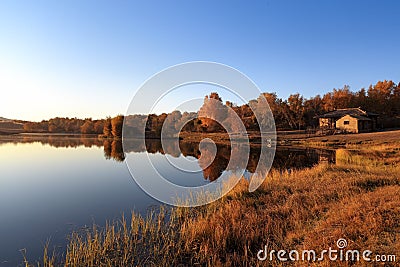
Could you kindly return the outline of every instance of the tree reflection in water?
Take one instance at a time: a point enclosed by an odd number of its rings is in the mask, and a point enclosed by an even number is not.
[[[167,154],[177,158],[182,155],[186,157],[190,156],[198,159],[198,164],[202,168],[204,179],[211,181],[218,179],[227,168],[230,160],[234,163],[236,159],[231,158],[231,155],[235,155],[234,150],[239,148],[239,146],[233,145],[216,144],[216,151],[212,152],[211,144],[204,143],[200,152],[199,143],[179,141],[179,145],[172,142],[166,142],[162,145],[161,140],[157,139],[137,140],[133,139],[126,143],[124,152],[121,140],[109,139],[98,139],[97,137],[77,136],[59,136],[55,135],[43,136],[22,136],[2,138],[0,141],[0,145],[6,143],[39,143],[55,147],[74,148],[82,146],[87,147],[103,147],[105,159],[112,159],[118,162],[123,162],[125,158],[125,153],[143,152]],[[307,168],[319,163],[321,160],[335,163],[335,154],[333,150],[310,149],[282,147],[277,147],[272,166],[273,169],[283,170]],[[254,173],[259,162],[260,152],[260,146],[252,145],[250,148],[250,152],[246,170],[250,173]],[[272,150],[267,152],[272,156],[274,155]],[[263,162],[260,162],[260,166],[263,167]],[[233,169],[235,164],[230,165]]]
[[[172,142],[166,142],[162,145],[160,140],[156,139],[147,139],[144,145],[142,141],[138,141],[127,142],[126,153],[137,152],[142,152],[168,154],[174,157],[178,157],[182,155],[186,157],[190,156],[198,159],[198,163],[203,171],[203,176],[206,180],[213,181],[219,178],[227,168],[230,161],[243,160],[241,159],[233,159],[230,155],[240,155],[240,153],[235,153],[235,149],[240,149],[240,144],[236,144],[232,146],[221,144],[216,144],[216,153],[212,153],[211,144],[205,144],[200,152],[199,143],[187,142],[179,141],[179,147]],[[334,164],[335,158],[334,150],[311,149],[282,147],[278,147],[274,155],[273,150],[267,151],[267,157],[274,157],[272,168],[280,170],[296,169],[300,169],[314,166],[321,161],[327,161]],[[255,173],[258,164],[261,171],[267,167],[266,162],[259,162],[260,154],[261,150],[259,145],[250,146],[249,160],[245,169],[250,173]],[[235,164],[230,163],[230,167],[234,168]]]

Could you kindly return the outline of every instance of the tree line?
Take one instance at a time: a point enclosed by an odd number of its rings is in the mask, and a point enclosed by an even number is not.
[[[261,95],[266,99],[273,114],[277,130],[287,130],[304,129],[318,126],[318,121],[317,116],[337,109],[350,108],[360,108],[366,111],[373,112],[379,114],[381,128],[392,127],[400,127],[400,83],[385,80],[377,82],[375,85],[370,85],[368,89],[362,88],[354,93],[347,84],[342,88],[334,89],[322,96],[317,95],[308,99],[298,93],[292,94],[286,99],[279,98],[276,93],[264,93]],[[258,130],[258,124],[255,114],[261,114],[261,121],[263,113],[265,113],[265,105],[259,96],[259,99],[252,100],[248,103],[240,106],[234,104],[229,101],[225,102],[225,106],[232,108],[241,119],[247,130]],[[199,112],[199,116],[206,114],[219,121],[223,120],[227,113],[223,106],[222,101],[216,92],[205,98],[204,103]],[[210,124],[209,119],[204,119],[200,124],[199,129],[213,131],[218,130],[218,126],[214,123]],[[209,98],[219,100],[220,104],[209,104]]]
[[[38,133],[59,133],[82,134],[96,134],[101,135],[105,137],[122,137],[122,128],[124,117],[125,116],[119,115],[113,118],[109,117],[105,118],[107,119],[94,120],[91,118],[82,119],[74,118],[65,118],[59,117],[53,118],[49,120],[43,120],[40,122],[25,122],[23,127],[25,132]]]
[[[104,124],[104,120],[93,120],[90,118],[83,119],[73,118],[65,118],[58,117],[48,120],[43,120],[40,122],[25,122],[23,127],[25,132],[42,133],[70,133],[93,134],[100,134],[103,132]]]
[[[370,85],[368,89],[362,88],[354,93],[347,84],[342,88],[334,89],[322,96],[318,95],[307,98],[298,93],[292,94],[286,99],[279,98],[276,93],[264,93],[259,97],[242,105],[237,105],[229,101],[223,102],[217,92],[205,97],[203,105],[198,112],[186,112],[174,111],[168,114],[130,115],[125,117],[121,115],[100,120],[69,118],[55,118],[38,122],[25,122],[24,127],[25,132],[98,134],[106,138],[122,138],[122,127],[125,121],[126,133],[132,136],[143,134],[143,127],[146,138],[160,137],[162,131],[171,135],[177,134],[181,131],[188,132],[222,132],[229,131],[234,132],[239,130],[241,124],[234,116],[239,117],[246,130],[259,131],[258,120],[262,120],[264,124],[268,125],[269,116],[264,116],[266,110],[264,98],[266,99],[271,110],[278,130],[285,130],[304,129],[318,126],[317,116],[336,109],[358,107],[367,111],[378,113],[382,122],[382,127],[400,127],[400,84],[386,80],[378,82],[374,85]]]
[[[380,127],[384,128],[395,127],[400,127],[400,84],[386,80],[378,82],[374,85],[370,85],[368,89],[362,88],[354,93],[347,84],[342,88],[334,89],[322,96],[318,95],[307,98],[298,93],[292,94],[286,99],[279,98],[276,93],[265,93],[243,105],[237,105],[229,101],[223,102],[218,93],[212,93],[204,98],[204,103],[197,113],[175,111],[169,114],[149,115],[147,122],[147,116],[139,115],[134,115],[130,124],[133,132],[138,131],[140,125],[146,124],[146,132],[156,136],[160,134],[162,127],[167,133],[176,134],[180,131],[195,132],[238,132],[240,121],[234,119],[231,113],[235,112],[247,130],[254,131],[259,131],[259,120],[266,126],[272,118],[266,115],[265,98],[273,114],[277,130],[291,130],[313,128],[318,127],[318,120],[317,116],[337,109],[350,108],[358,108],[379,114]]]
[[[400,115],[400,85],[387,80],[378,82],[374,85],[370,85],[368,89],[362,88],[356,92],[351,91],[349,86],[345,85],[343,88],[335,89],[321,96],[317,95],[308,99],[297,93],[291,95],[285,100],[277,97],[276,93],[264,93],[264,96],[267,100],[274,116],[277,129],[304,129],[308,127],[315,127],[319,124],[316,116],[338,109],[349,108],[360,108],[366,111],[373,112],[379,114],[380,120],[383,127],[400,127],[399,117]],[[246,104],[236,109],[245,111],[250,113]]]

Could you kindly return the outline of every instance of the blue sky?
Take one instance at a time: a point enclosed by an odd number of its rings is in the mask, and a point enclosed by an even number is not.
[[[235,1],[96,1],[92,0],[76,1],[14,1],[2,0],[0,6],[0,116],[31,120],[39,120],[59,116],[99,118],[120,113],[124,114],[137,88],[152,75],[169,66],[189,61],[213,61],[229,65],[245,73],[264,91],[277,92],[280,97],[286,98],[289,94],[298,92],[307,97],[323,93],[347,84],[355,91],[379,80],[389,79],[399,82],[400,56],[398,47],[400,42],[400,24],[398,20],[399,1],[259,1],[255,2]]]

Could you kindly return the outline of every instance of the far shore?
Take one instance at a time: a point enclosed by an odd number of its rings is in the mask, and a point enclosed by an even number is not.
[[[400,129],[389,129],[387,130],[374,132],[353,134],[338,134],[321,136],[311,135],[304,130],[290,131],[277,131],[276,134],[278,146],[294,146],[317,147],[342,147],[354,145],[370,144],[377,145],[400,141]],[[49,133],[45,132],[41,133],[15,132],[0,132],[0,137],[6,138],[35,137],[73,137],[96,138],[105,139],[107,138],[97,134],[65,133]],[[179,136],[180,140],[184,142],[199,142],[207,137],[218,144],[229,144],[231,141],[227,133],[214,133],[182,132]],[[261,137],[259,132],[248,132],[248,141],[253,145],[261,144]],[[239,137],[234,141],[246,141],[247,137]],[[147,138],[150,139],[158,139],[156,138]]]

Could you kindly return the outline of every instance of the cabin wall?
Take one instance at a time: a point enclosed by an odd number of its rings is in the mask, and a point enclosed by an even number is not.
[[[359,132],[359,123],[358,119],[352,117],[348,115],[345,116],[336,121],[336,128],[342,130],[344,130],[348,132],[357,133]]]

